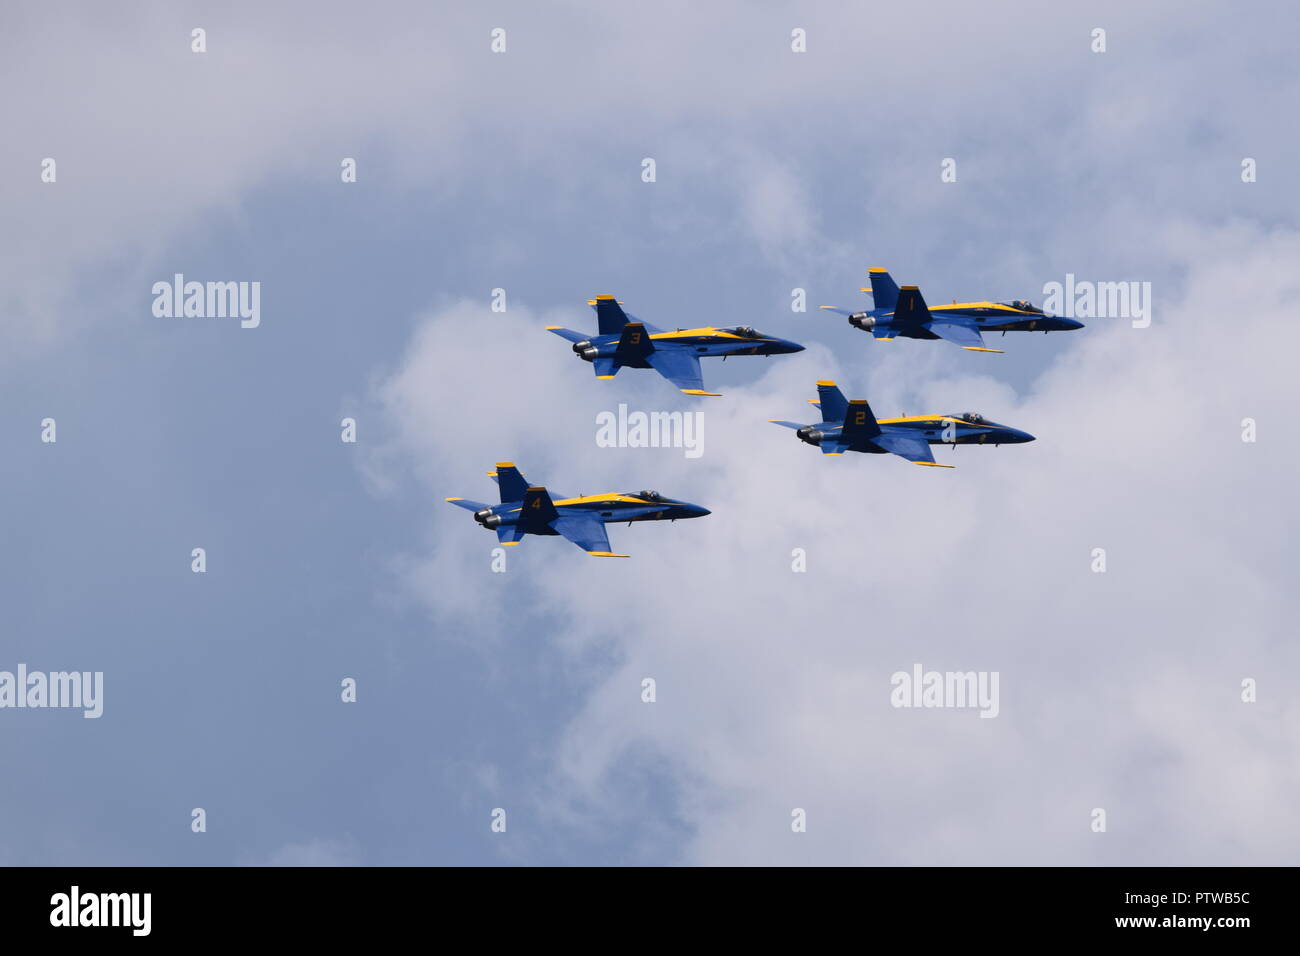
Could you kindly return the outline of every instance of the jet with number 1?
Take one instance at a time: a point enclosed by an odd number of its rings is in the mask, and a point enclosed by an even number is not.
[[[987,301],[958,303],[928,307],[917,286],[899,287],[884,268],[870,268],[869,273],[872,288],[859,290],[873,296],[873,308],[866,311],[852,312],[832,306],[819,307],[848,317],[849,324],[873,335],[876,340],[888,341],[898,337],[921,339],[943,339],[971,351],[1002,353],[1002,350],[985,347],[981,332],[1016,331],[1064,331],[1082,328],[1084,324],[1073,319],[1048,315],[1024,299],[1005,303]]]
[[[501,545],[517,545],[526,534],[562,536],[592,555],[602,557],[629,557],[611,552],[605,523],[683,519],[709,515],[710,511],[697,505],[664,497],[655,491],[587,495],[578,497],[552,496],[543,486],[531,486],[512,462],[500,462],[490,474],[499,485],[500,504],[496,506],[451,496],[445,500],[473,512],[475,521],[487,529],[495,530]]]
[[[547,326],[548,330],[571,342],[573,350],[582,360],[592,363],[596,376],[601,379],[612,379],[621,367],[651,368],[670,381],[684,394],[698,396],[716,396],[720,393],[704,391],[699,360],[703,357],[784,354],[802,351],[804,347],[794,342],[763,334],[748,325],[725,328],[705,327],[667,331],[659,329],[624,312],[615,296],[604,294],[587,301],[597,312],[598,334],[590,335],[558,326]]]
[[[929,445],[935,444],[985,444],[1024,443],[1034,440],[1034,435],[989,421],[977,413],[922,415],[877,420],[866,400],[848,401],[833,381],[818,381],[819,400],[808,400],[820,407],[823,420],[812,425],[780,420],[768,421],[794,430],[801,441],[820,447],[823,454],[839,455],[847,451],[870,453],[891,453],[919,465],[947,468],[955,467],[936,463]]]

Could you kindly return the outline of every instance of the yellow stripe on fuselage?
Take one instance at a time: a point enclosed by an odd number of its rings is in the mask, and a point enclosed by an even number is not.
[[[1018,315],[1036,316],[1043,317],[1043,313],[1029,312],[999,303],[985,301],[983,302],[951,303],[936,305],[927,305],[931,313],[977,308],[1008,312]],[[896,313],[890,312],[885,316],[892,316]]]
[[[669,332],[654,333],[650,336],[652,340],[699,337],[709,337],[731,339],[742,341],[771,341],[771,339],[761,337],[753,338],[745,337],[729,331],[724,331],[711,327],[686,329]]]
[[[927,415],[920,416],[908,416],[877,420],[878,424],[896,424],[913,422],[938,423],[945,423],[949,422],[970,425],[974,427],[982,427],[966,420],[949,416]]]
[[[614,503],[651,504],[651,502],[632,496],[614,493],[583,496],[553,501],[552,504],[557,507],[562,506],[598,503]]]

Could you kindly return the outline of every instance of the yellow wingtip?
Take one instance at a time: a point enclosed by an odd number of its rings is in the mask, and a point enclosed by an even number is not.
[[[679,389],[683,394],[697,396],[721,397],[721,393],[715,393],[709,392],[699,389]]]
[[[913,463],[915,464],[932,467],[947,468],[954,468],[956,466],[934,462],[918,461]]]
[[[561,326],[554,325],[544,327],[547,330],[555,330],[563,328]]]
[[[837,384],[831,380],[818,380],[815,385],[822,386],[828,386],[833,387]]]
[[[883,273],[887,272],[887,269],[882,267],[870,267],[868,271],[871,273]]]
[[[444,499],[447,502],[452,502],[459,501],[464,499],[460,497],[448,497]]]
[[[521,544],[521,541],[502,541],[498,543],[502,546],[517,546]]]
[[[833,310],[837,307],[831,306],[822,305],[817,307],[820,309],[827,310]]]
[[[594,551],[589,551],[588,554],[593,556],[604,557],[627,558],[631,555],[610,552]]]
[[[981,347],[976,347],[964,346],[963,349],[966,350],[980,352],[986,352],[1000,354],[1004,354],[1004,350]]]

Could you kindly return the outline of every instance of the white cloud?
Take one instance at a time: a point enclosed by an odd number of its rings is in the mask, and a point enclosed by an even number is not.
[[[1294,394],[1288,358],[1300,344],[1286,269],[1300,251],[1292,233],[1178,228],[1162,236],[1192,273],[1185,299],[1159,302],[1153,327],[1137,331],[1122,320],[1096,320],[1022,397],[995,382],[991,360],[919,342],[883,356],[870,379],[818,348],[773,363],[761,379],[707,404],[707,452],[697,463],[675,454],[597,449],[590,438],[591,399],[660,402],[632,370],[599,384],[560,347],[537,349],[519,316],[495,336],[493,387],[472,384],[477,351],[464,335],[472,320],[457,308],[432,317],[381,394],[421,480],[473,496],[481,463],[515,451],[531,479],[585,488],[651,485],[714,509],[711,517],[673,525],[612,528],[611,541],[632,560],[600,563],[557,539],[526,539],[506,576],[489,573],[482,533],[459,513],[436,516],[437,546],[414,582],[442,612],[491,593],[492,577],[509,579],[513,620],[545,609],[568,623],[553,638],[560,653],[605,647],[619,663],[591,679],[591,698],[559,747],[553,799],[578,806],[618,799],[617,768],[637,754],[659,760],[693,835],[681,859],[709,863],[1136,863],[1283,862],[1300,849],[1288,804],[1296,786],[1296,654],[1291,644],[1295,455],[1281,430]],[[831,374],[879,413],[974,410],[1039,435],[1032,445],[946,452],[957,471],[918,469],[890,456],[825,458],[764,419],[801,416],[815,379]],[[889,674],[917,663],[939,670],[998,670],[1002,676],[1002,716],[890,709]],[[474,429],[436,429],[433,419],[472,395]],[[480,620],[495,655],[510,653],[492,615]],[[1261,680],[1260,703],[1238,702],[1243,677]],[[1107,808],[1111,832],[1091,834],[1088,812]],[[791,808],[809,811],[809,833],[789,833]],[[642,677],[657,678],[659,703],[639,702]],[[1240,441],[1240,420],[1260,420],[1260,442]],[[790,572],[791,548],[807,549],[809,573]],[[1090,572],[1091,548],[1107,548],[1108,573]],[[907,374],[918,360],[937,363],[939,378]]]

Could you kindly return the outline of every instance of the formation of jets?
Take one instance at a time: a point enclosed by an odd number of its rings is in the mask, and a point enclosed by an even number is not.
[[[704,389],[700,358],[789,354],[804,350],[802,345],[743,326],[660,329],[626,313],[614,295],[602,294],[587,302],[596,311],[598,330],[592,335],[553,325],[546,329],[569,341],[576,356],[591,364],[598,379],[613,379],[621,368],[653,369],[687,396],[718,396]],[[545,487],[530,485],[513,462],[500,462],[490,475],[499,485],[500,504],[493,505],[453,496],[445,500],[472,512],[477,524],[496,532],[500,545],[517,545],[527,534],[562,536],[595,557],[628,557],[611,551],[605,527],[606,523],[671,520],[709,515],[707,508],[647,491],[570,496],[552,495]],[[976,413],[917,415],[878,420],[866,399],[848,400],[833,381],[816,382],[821,421],[808,424],[769,418],[772,423],[794,430],[800,441],[819,447],[826,456],[846,453],[892,454],[919,465],[952,468],[935,461],[930,445],[1019,444],[1035,440],[1029,433],[993,422]],[[1010,302],[975,301],[929,308],[915,285],[900,288],[884,268],[872,268],[869,273],[873,308],[855,313],[826,305],[820,307],[847,316],[849,323],[881,341],[903,338],[943,340],[970,351],[1001,352],[984,345],[983,332],[1062,331],[1082,328],[1082,322],[1046,314],[1024,299]]]

